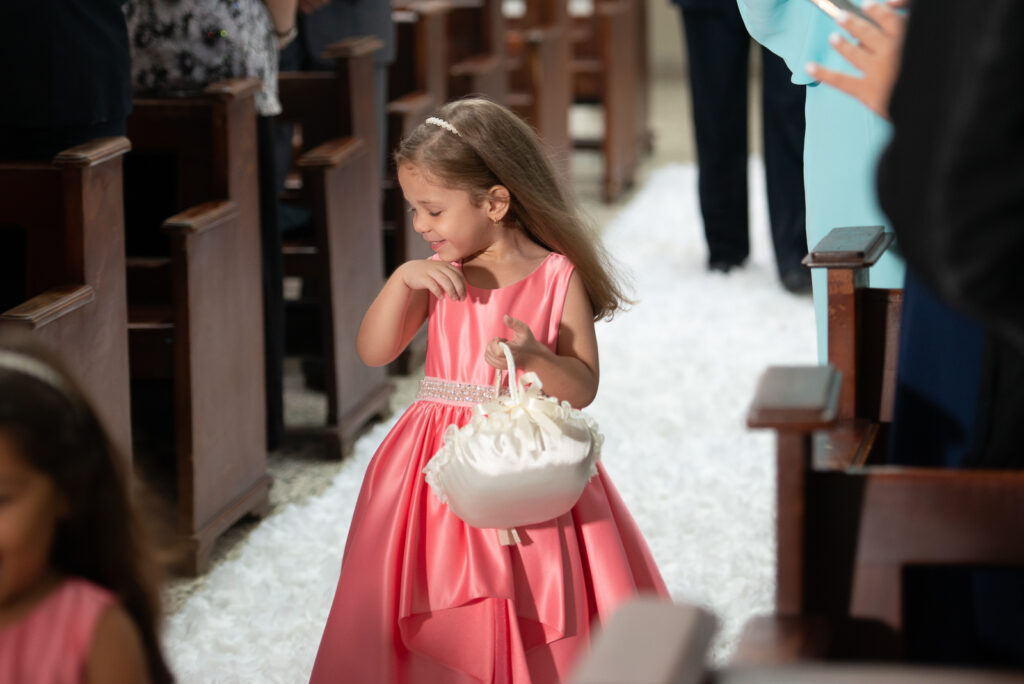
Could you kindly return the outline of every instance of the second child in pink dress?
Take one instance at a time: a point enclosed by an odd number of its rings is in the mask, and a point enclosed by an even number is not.
[[[507,340],[519,370],[537,372],[547,393],[580,408],[592,403],[598,388],[598,353],[594,323],[621,308],[624,300],[595,234],[580,221],[532,129],[505,108],[483,99],[451,102],[413,131],[396,152],[399,183],[414,215],[414,227],[437,253],[433,259],[409,261],[395,270],[366,314],[357,339],[360,356],[368,365],[385,365],[397,357],[426,320],[429,335],[424,379],[417,398],[382,443],[368,467],[350,527],[339,582],[312,673],[311,682],[449,683],[480,682],[546,683],[564,681],[588,645],[592,629],[630,597],[645,592],[667,597],[666,588],[641,534],[601,465],[572,511],[548,522],[518,529],[523,543],[502,547],[494,531],[471,527],[454,515],[425,484],[423,468],[443,442],[445,428],[468,423],[475,405],[493,394],[494,368],[506,369],[497,340]]]
[[[112,445],[88,402],[56,361],[30,341],[0,335],[0,682],[52,684],[161,684],[174,680],[161,652],[157,632],[160,604],[154,558],[144,547],[144,538]]]

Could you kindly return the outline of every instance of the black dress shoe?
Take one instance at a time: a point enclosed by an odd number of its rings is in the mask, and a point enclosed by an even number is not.
[[[784,288],[790,293],[799,295],[810,294],[812,290],[811,279],[811,275],[809,269],[799,267],[784,272],[781,276],[781,281]]]
[[[742,266],[742,262],[739,262],[727,260],[711,260],[708,264],[708,271],[713,272],[729,273],[732,269]]]

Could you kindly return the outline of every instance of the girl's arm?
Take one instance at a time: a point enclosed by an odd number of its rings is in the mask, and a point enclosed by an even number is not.
[[[394,360],[408,345],[427,316],[429,298],[431,294],[439,298],[446,296],[456,301],[465,298],[465,281],[461,271],[451,264],[436,260],[414,260],[403,264],[394,271],[364,316],[357,338],[357,350],[364,363],[371,366],[383,366]]]
[[[115,605],[105,610],[99,618],[89,655],[85,667],[85,681],[89,684],[144,684],[150,681],[146,658],[138,628],[121,606]]]
[[[590,404],[596,396],[599,380],[599,359],[592,307],[578,275],[574,272],[570,278],[559,329],[558,343],[556,353],[537,341],[526,324],[509,316],[505,316],[505,322],[515,333],[507,341],[518,368],[536,373],[543,384],[543,392],[568,402],[575,408],[582,408]],[[495,368],[506,369],[506,360],[496,338],[487,345],[485,360]]]

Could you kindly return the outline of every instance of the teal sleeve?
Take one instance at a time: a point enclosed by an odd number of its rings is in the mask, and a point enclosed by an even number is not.
[[[832,33],[845,33],[832,19],[809,0],[738,0],[739,11],[750,34],[760,44],[783,59],[793,74],[792,81],[797,84],[811,85],[817,83],[806,73],[805,66],[808,62],[815,62],[833,70],[856,73],[843,57],[833,49],[827,40]]]

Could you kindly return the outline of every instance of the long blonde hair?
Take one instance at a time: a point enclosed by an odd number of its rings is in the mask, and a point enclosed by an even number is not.
[[[608,318],[631,303],[625,296],[598,235],[581,218],[578,210],[546,155],[542,144],[533,129],[507,108],[485,99],[469,98],[448,103],[433,115],[451,127],[424,122],[402,141],[394,155],[396,168],[406,164],[420,167],[448,186],[469,192],[474,203],[480,204],[494,185],[506,186],[512,199],[505,220],[516,222],[533,241],[550,250],[564,255],[572,262],[584,285],[597,320]]]

